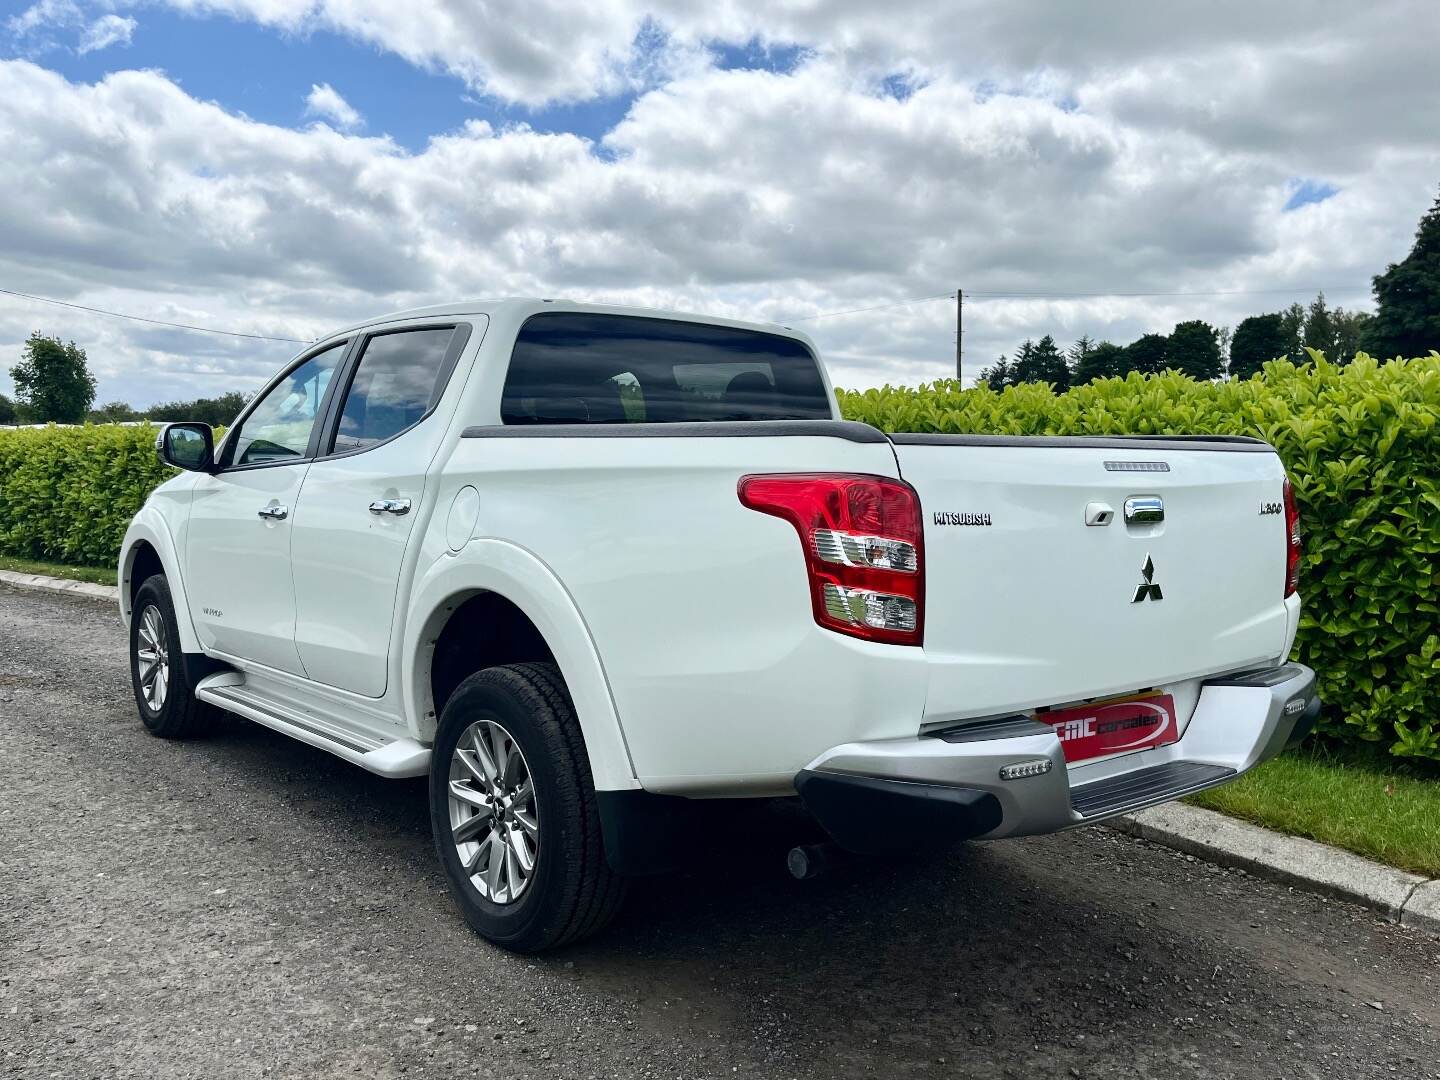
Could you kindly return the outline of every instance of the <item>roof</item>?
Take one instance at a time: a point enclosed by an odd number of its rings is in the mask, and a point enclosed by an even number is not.
[[[774,323],[741,320],[674,310],[588,303],[560,298],[507,297],[503,298],[460,301],[387,313],[337,329],[317,340],[321,340],[382,323],[424,318],[442,318],[481,314],[493,316],[503,309],[555,310],[624,315],[704,323],[772,333],[781,332],[789,336],[805,336],[790,328]]]

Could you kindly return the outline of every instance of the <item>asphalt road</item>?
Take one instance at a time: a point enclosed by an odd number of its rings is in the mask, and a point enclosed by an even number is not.
[[[0,1077],[657,1077],[1440,1077],[1440,943],[1357,910],[1216,868],[1104,829],[968,848],[921,863],[861,863],[803,885],[786,878],[781,852],[805,827],[779,808],[759,808],[713,838],[694,872],[639,884],[616,925],[600,938],[546,959],[510,957],[471,935],[448,900],[427,829],[423,783],[384,781],[267,730],[238,721],[206,741],[168,744],[145,734],[134,714],[118,617],[105,603],[0,587]]]

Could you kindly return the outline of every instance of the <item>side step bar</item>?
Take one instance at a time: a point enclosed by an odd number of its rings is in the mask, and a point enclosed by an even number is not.
[[[202,679],[194,691],[197,698],[332,754],[375,774],[390,778],[418,777],[429,774],[431,749],[410,738],[384,741],[359,732],[341,729],[321,719],[265,698],[248,689],[241,674],[227,670]]]
[[[1087,819],[1135,810],[1222,783],[1236,774],[1234,769],[1191,761],[1175,761],[1161,764],[1071,788],[1071,804],[1075,812]]]

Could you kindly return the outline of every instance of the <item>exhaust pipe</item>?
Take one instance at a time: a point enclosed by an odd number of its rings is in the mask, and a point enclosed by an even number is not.
[[[824,873],[851,861],[853,855],[829,841],[820,844],[802,845],[794,847],[787,853],[786,860],[787,869],[794,879],[802,881],[812,880]]]

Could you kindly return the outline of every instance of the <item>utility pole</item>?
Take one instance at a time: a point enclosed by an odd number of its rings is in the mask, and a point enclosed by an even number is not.
[[[963,351],[962,344],[963,322],[963,290],[957,288],[956,301],[956,332],[955,336],[956,368],[956,379],[963,382]]]

